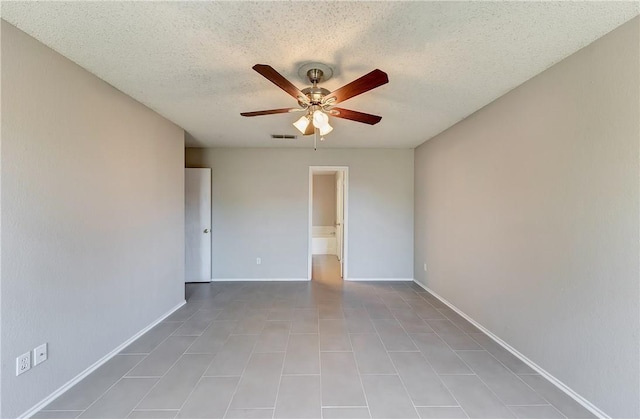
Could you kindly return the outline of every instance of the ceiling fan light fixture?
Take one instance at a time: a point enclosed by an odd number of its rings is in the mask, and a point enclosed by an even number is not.
[[[333,129],[333,127],[327,122],[325,125],[320,127],[319,130],[319,134],[322,136],[329,134]]]
[[[310,123],[310,119],[307,115],[303,115],[300,119],[293,123],[293,126],[297,128],[304,135]]]
[[[313,123],[315,127],[321,129],[326,126],[328,126],[328,117],[325,113],[320,110],[317,110],[313,112]]]

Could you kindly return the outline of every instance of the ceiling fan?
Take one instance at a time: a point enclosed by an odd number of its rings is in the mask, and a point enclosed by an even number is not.
[[[269,65],[257,64],[251,68],[279,87],[298,101],[300,108],[283,108],[241,113],[242,116],[249,117],[294,112],[304,112],[304,115],[292,124],[304,135],[310,135],[318,132],[322,137],[333,130],[330,124],[328,115],[363,123],[374,125],[381,121],[381,116],[374,115],[337,107],[334,105],[388,83],[388,75],[378,68],[332,92],[318,86],[319,82],[328,80],[332,74],[331,68],[321,63],[310,63],[301,67],[299,73],[306,75],[312,86],[300,90]]]

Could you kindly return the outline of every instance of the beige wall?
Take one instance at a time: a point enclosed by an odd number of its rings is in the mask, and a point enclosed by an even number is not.
[[[306,149],[255,149],[250,148],[186,149],[186,162],[188,167],[212,167],[212,264],[213,278],[299,279],[308,277],[307,267],[309,240],[309,166],[349,166],[348,231],[348,278],[413,278],[413,149],[319,149],[315,151],[310,147]],[[263,260],[260,266],[255,263],[257,256]]]
[[[313,176],[313,213],[312,218],[313,222],[313,226],[335,226],[336,220],[336,201],[337,197],[336,192],[336,178],[335,174],[327,175],[327,174]]]
[[[416,149],[415,160],[415,277],[612,417],[640,417],[639,355],[640,351],[639,224],[639,76],[639,21],[638,17],[554,66]]]
[[[181,129],[12,26],[1,20],[2,153],[1,157],[2,283],[1,309],[2,391],[2,418],[17,417],[162,315],[184,300],[184,133]],[[15,376],[15,358],[45,342],[49,342],[49,360],[19,376]]]

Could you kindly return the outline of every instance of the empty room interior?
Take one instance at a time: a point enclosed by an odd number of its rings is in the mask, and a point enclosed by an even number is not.
[[[0,418],[640,418],[640,2],[600,2],[215,2],[38,2],[0,2]]]

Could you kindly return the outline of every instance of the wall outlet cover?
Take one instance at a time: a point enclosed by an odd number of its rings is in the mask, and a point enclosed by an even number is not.
[[[21,355],[16,358],[16,376],[17,376],[22,374],[31,369],[31,352],[27,352],[27,353]]]
[[[40,364],[48,359],[48,350],[47,343],[41,345],[34,349],[34,353],[33,364],[35,366]]]

